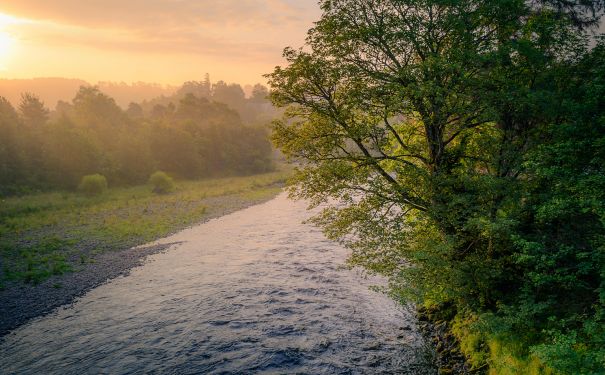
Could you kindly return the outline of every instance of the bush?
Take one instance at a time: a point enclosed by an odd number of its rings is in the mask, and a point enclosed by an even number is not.
[[[153,186],[153,192],[155,193],[162,194],[170,192],[175,189],[175,185],[173,179],[165,173],[161,171],[155,171],[150,177],[149,181]]]
[[[99,195],[106,191],[108,186],[106,177],[97,173],[92,175],[87,175],[83,177],[78,187],[78,190],[90,196]]]

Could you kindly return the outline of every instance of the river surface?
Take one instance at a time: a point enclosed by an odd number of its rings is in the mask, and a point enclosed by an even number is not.
[[[167,252],[150,256],[144,266],[133,269],[128,276],[115,279],[89,292],[73,305],[31,322],[6,336],[0,344],[0,374],[346,374],[429,374],[423,340],[417,331],[413,315],[382,294],[368,288],[372,285],[380,285],[379,279],[365,277],[361,271],[344,269],[347,250],[326,239],[318,229],[302,222],[310,215],[304,202],[291,202],[283,193],[273,200],[191,228],[159,241],[163,243],[179,242]]]

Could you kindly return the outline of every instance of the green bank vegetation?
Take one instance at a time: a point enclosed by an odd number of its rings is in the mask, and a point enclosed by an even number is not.
[[[175,185],[173,179],[164,172],[160,171],[156,171],[150,176],[149,183],[153,186],[153,190],[155,193],[164,194],[171,192],[175,189]]]
[[[123,249],[152,240],[226,209],[241,206],[277,193],[276,183],[283,179],[284,172],[274,172],[276,167],[266,124],[275,113],[267,97],[268,91],[263,85],[255,85],[251,97],[246,98],[241,86],[220,81],[213,85],[207,75],[205,80],[186,82],[174,95],[128,105],[125,110],[97,87],[81,86],[70,103],[60,101],[52,112],[35,94],[24,93],[17,107],[0,96],[0,285],[10,279],[37,283],[52,275],[72,271],[93,260],[95,255],[106,251]],[[211,200],[218,196],[225,196],[225,200]]]
[[[93,195],[70,192],[51,192],[2,199],[0,207],[0,260],[1,268],[0,286],[10,280],[38,283],[50,276],[77,270],[90,262],[94,262],[94,257],[103,252],[119,250],[146,243],[198,222],[209,216],[214,217],[223,212],[271,197],[278,193],[289,171],[280,171],[244,177],[235,177],[176,182],[172,193],[154,194],[154,186],[148,185],[109,189],[101,194]]]
[[[314,219],[332,236],[352,248],[351,263],[390,277],[393,297],[416,302],[445,317],[474,370],[494,374],[605,374],[605,43],[590,32],[604,9],[601,1],[549,1],[321,0],[323,16],[308,35],[306,48],[284,50],[288,64],[269,75],[274,103],[287,109],[286,120],[275,123],[275,141],[289,158],[301,161],[291,192],[315,203],[338,201]]]
[[[78,186],[78,191],[90,196],[103,194],[107,190],[108,186],[107,180],[104,175],[96,174],[84,176]]]

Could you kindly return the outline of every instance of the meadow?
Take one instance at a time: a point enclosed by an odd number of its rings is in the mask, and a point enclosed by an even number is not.
[[[4,288],[6,283],[12,281],[36,284],[53,275],[76,272],[94,261],[97,254],[120,250],[143,244],[170,234],[199,222],[269,199],[280,191],[288,172],[282,170],[275,172],[243,177],[216,178],[193,181],[177,181],[175,191],[168,194],[156,194],[150,185],[141,185],[133,187],[111,188],[99,196],[90,197],[74,192],[50,192],[2,199],[0,207],[0,289]]]

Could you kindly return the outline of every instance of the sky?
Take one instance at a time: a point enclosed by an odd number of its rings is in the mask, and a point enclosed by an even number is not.
[[[83,79],[92,82],[102,81],[127,82],[152,82],[166,84],[179,84],[188,80],[202,80],[205,73],[209,73],[213,81],[222,80],[244,84],[264,82],[262,75],[271,72],[275,66],[283,63],[281,52],[285,46],[302,46],[307,31],[320,16],[317,0],[45,0],[1,0],[0,5],[0,78],[66,77]]]

